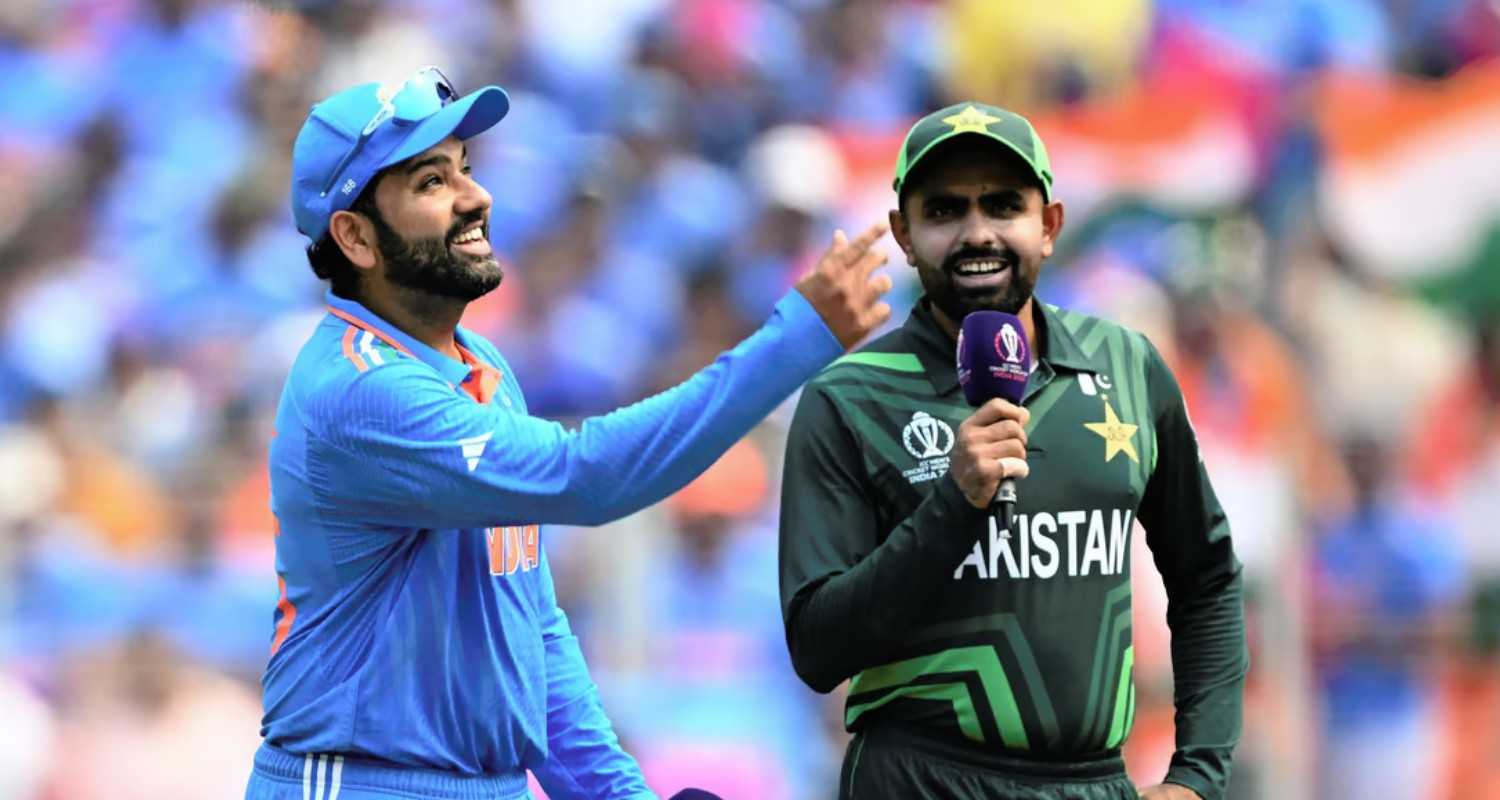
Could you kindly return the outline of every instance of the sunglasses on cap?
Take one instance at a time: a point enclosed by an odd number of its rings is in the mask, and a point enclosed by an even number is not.
[[[336,166],[321,191],[319,197],[326,196],[338,182],[344,171],[376,131],[389,120],[399,125],[410,125],[422,121],[456,99],[458,95],[451,82],[436,66],[427,66],[412,74],[393,92],[383,87],[376,93],[380,104],[374,115],[364,127],[353,145]]]

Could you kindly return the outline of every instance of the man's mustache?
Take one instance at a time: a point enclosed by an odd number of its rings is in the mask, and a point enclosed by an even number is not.
[[[460,219],[451,227],[449,232],[446,237],[446,242],[451,243],[467,227],[476,222],[480,222],[483,227],[483,235],[488,239],[488,225],[484,221],[484,217],[482,213],[476,213]]]

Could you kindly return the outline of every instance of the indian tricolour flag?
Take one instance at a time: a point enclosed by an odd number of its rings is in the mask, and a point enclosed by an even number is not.
[[[1034,116],[1033,121],[1047,144],[1056,176],[1057,194],[1066,201],[1071,218],[1080,221],[1097,208],[1125,198],[1141,201],[1164,211],[1188,214],[1234,206],[1249,197],[1257,171],[1257,158],[1251,133],[1230,92],[1192,81],[1157,81],[1104,100]]]
[[[1329,75],[1318,86],[1318,122],[1328,159],[1320,181],[1320,204],[1331,235],[1359,263],[1388,279],[1411,284],[1474,309],[1477,303],[1496,309],[1500,296],[1500,208],[1500,60],[1472,65],[1444,80],[1426,81],[1382,75]]]

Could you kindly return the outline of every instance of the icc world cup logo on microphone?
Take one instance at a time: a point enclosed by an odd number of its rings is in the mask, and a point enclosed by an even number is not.
[[[1007,363],[1020,363],[1020,335],[1013,326],[1007,323],[1002,328],[996,335],[994,343],[997,352]]]

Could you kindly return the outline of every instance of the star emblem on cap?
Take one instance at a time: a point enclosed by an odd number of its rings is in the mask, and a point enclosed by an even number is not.
[[[1004,121],[1001,118],[989,115],[970,103],[961,113],[942,118],[942,122],[951,126],[954,133],[970,132],[981,133],[988,133],[988,125]]]
[[[1106,464],[1118,453],[1123,452],[1135,463],[1139,463],[1139,459],[1131,438],[1138,429],[1137,425],[1125,423],[1120,420],[1109,402],[1105,400],[1105,421],[1098,423],[1085,423],[1084,427],[1104,438],[1106,446],[1105,457]]]

